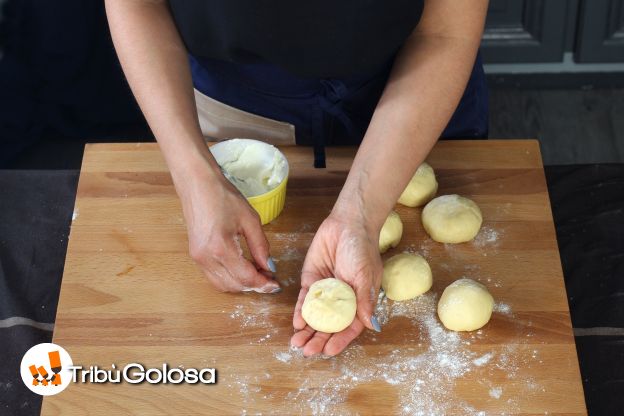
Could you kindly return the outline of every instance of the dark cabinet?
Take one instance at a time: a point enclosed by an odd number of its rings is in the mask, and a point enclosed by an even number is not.
[[[624,0],[588,0],[582,2],[579,12],[579,21],[577,43],[574,59],[578,62],[624,62]]]
[[[488,13],[482,44],[482,53],[486,62],[495,63],[543,62],[557,62],[562,60],[565,40],[567,9],[571,2],[564,0],[491,0]]]
[[[560,63],[564,61],[564,54],[569,53],[568,61],[572,60],[577,63],[624,63],[624,0],[490,0],[486,26],[482,42],[482,53],[486,63]]]

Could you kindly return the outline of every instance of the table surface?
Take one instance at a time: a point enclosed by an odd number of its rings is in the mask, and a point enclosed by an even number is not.
[[[367,331],[343,354],[334,358],[304,359],[299,352],[289,349],[292,311],[299,289],[298,274],[315,230],[330,210],[350,167],[355,148],[327,148],[327,169],[313,169],[311,149],[296,147],[283,148],[291,166],[285,212],[265,228],[284,291],[279,295],[221,294],[213,290],[189,257],[184,221],[172,181],[156,144],[102,144],[86,146],[58,307],[54,341],[70,352],[74,364],[122,367],[136,361],[148,367],[217,368],[218,384],[72,384],[61,394],[44,398],[42,414],[170,413],[241,414],[343,413],[378,414],[417,413],[474,414],[586,414],[585,405],[553,223],[538,143],[532,140],[440,141],[427,159],[437,173],[440,194],[456,193],[472,198],[483,210],[484,226],[474,242],[456,245],[438,244],[429,239],[422,228],[419,208],[396,207],[405,225],[401,245],[385,254],[384,258],[406,250],[423,254],[432,267],[434,282],[431,292],[407,303],[380,302],[378,313],[384,325],[380,335]],[[490,323],[479,332],[457,334],[443,330],[435,314],[436,298],[448,284],[464,275],[485,283],[498,303]]]

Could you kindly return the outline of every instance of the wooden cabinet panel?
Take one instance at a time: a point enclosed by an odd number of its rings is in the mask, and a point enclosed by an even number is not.
[[[581,5],[581,12],[579,22],[579,28],[575,58],[576,62],[624,62],[624,0],[584,0]]]
[[[482,52],[485,62],[490,63],[558,62],[562,60],[565,41],[567,14],[569,9],[575,4],[574,0],[491,0],[486,23],[486,28],[482,42]]]

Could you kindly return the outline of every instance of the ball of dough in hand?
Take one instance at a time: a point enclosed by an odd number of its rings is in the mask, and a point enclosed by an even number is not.
[[[432,273],[430,267],[425,259],[418,254],[402,253],[392,257],[384,263],[382,282],[381,284],[387,298],[397,301],[409,300],[428,291],[432,285]]]
[[[422,222],[425,229],[432,239],[438,242],[445,243],[460,243],[472,240],[478,233],[482,223],[482,215],[478,206],[470,199],[456,195],[445,195],[436,198],[429,202],[422,211]]]
[[[356,297],[354,291],[349,285],[342,281],[334,278],[326,278],[315,282],[311,285],[306,295],[302,308],[302,316],[306,323],[315,330],[327,333],[334,333],[342,331],[346,328],[353,322],[356,312]]]
[[[379,249],[380,253],[386,252],[389,248],[397,246],[401,239],[403,230],[403,225],[399,215],[394,211],[392,211],[387,218],[380,232],[379,243]]]
[[[397,203],[410,207],[416,207],[424,205],[434,197],[438,189],[438,185],[433,168],[428,164],[424,162],[418,168],[400,197]]]
[[[447,287],[440,298],[437,311],[440,319],[446,328],[455,331],[472,331],[480,328],[487,324],[491,316],[494,304],[494,299],[488,291],[485,286],[473,280],[464,278],[456,281]]]

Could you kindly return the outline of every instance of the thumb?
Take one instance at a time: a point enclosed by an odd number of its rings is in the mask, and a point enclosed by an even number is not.
[[[372,279],[365,279],[363,284],[359,285],[356,289],[357,316],[362,323],[368,328],[381,333],[381,328],[376,317],[374,315],[374,308],[376,304],[377,296],[377,290],[372,284]]]
[[[261,223],[257,217],[254,217],[246,221],[243,225],[242,230],[248,246],[251,255],[258,266],[264,270],[272,273],[276,272],[275,264],[269,253],[269,243],[262,229]]]
[[[282,291],[282,290],[277,281],[273,279],[271,275],[267,272],[262,271],[260,272],[255,270],[255,268],[250,263],[245,260],[249,267],[249,278],[245,279],[245,285],[241,291],[246,292],[251,291],[259,293],[278,293]]]

